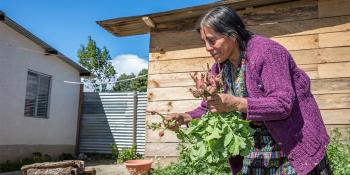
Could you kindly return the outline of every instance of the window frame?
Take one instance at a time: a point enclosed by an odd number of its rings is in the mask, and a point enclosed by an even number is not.
[[[46,74],[36,71],[29,69],[27,71],[27,76],[25,92],[24,112],[24,116],[27,117],[38,118],[45,119],[49,119],[50,113],[50,102],[51,96],[52,80],[52,76],[47,74]],[[29,72],[38,76],[38,86],[36,90],[37,92],[35,98],[36,100],[34,110],[35,110],[34,113],[36,113],[32,116],[30,115],[26,115],[26,104],[27,94],[28,80]],[[48,93],[47,104],[46,115],[44,116],[39,116],[37,115],[38,111],[38,102],[40,87],[40,83],[41,77],[44,77],[49,78]]]

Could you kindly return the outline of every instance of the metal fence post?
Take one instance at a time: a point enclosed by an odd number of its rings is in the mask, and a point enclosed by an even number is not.
[[[138,102],[138,96],[137,91],[134,91],[133,94],[133,144],[136,145],[137,143],[136,144],[137,130],[137,116],[138,106],[137,108]]]

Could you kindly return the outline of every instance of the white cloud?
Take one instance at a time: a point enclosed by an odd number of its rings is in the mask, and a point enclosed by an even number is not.
[[[143,69],[147,69],[148,67],[148,61],[145,60],[141,58],[136,55],[130,54],[124,54],[118,56],[113,59],[112,58],[112,63],[117,73],[117,76],[119,76],[124,73],[128,74],[133,73],[136,75]]]

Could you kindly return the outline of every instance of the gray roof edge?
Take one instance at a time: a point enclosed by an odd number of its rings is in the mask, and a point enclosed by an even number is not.
[[[83,67],[78,64],[52,47],[48,44],[36,36],[20,25],[7,16],[6,15],[3,11],[0,10],[0,20],[13,29],[29,39],[44,49],[46,55],[55,55],[62,60],[71,66],[79,71],[81,77],[82,76],[90,76],[91,73]]]

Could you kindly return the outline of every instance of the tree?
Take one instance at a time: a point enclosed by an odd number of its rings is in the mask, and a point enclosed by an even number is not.
[[[128,75],[129,74],[122,73],[124,74],[122,74],[117,78],[117,82],[115,84],[113,88],[113,91],[133,91],[132,84],[132,80],[128,80],[128,79],[135,78],[135,75],[132,73]]]
[[[92,83],[92,86],[95,92],[107,91],[107,84],[111,81],[112,81],[116,73],[116,72],[111,62],[111,58],[109,54],[109,52],[105,46],[102,50],[97,46],[95,41],[89,36],[88,38],[88,42],[86,46],[82,45],[81,46],[81,47],[78,51],[79,62],[81,65],[92,73],[92,76],[91,76],[84,80],[84,82],[88,82]]]
[[[140,71],[136,77],[135,74],[132,73],[128,75],[129,74],[122,74],[117,78],[117,82],[115,84],[113,88],[114,91],[131,91],[146,92],[147,90],[147,78],[148,70],[146,69],[144,69]]]
[[[148,70],[147,69],[143,69],[138,73],[138,77],[140,77],[135,79],[132,81],[132,84],[133,90],[140,92],[146,92],[147,90],[147,82],[148,76],[147,78],[148,72]]]

